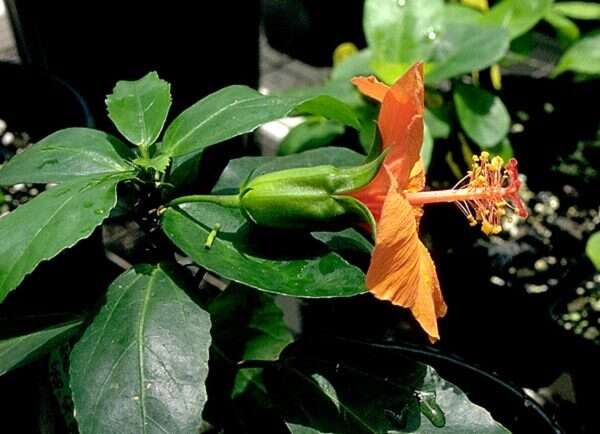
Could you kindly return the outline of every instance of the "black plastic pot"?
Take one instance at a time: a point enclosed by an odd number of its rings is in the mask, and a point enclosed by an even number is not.
[[[33,0],[6,0],[17,42],[19,54],[24,63],[37,66],[60,77],[78,89],[88,102],[101,129],[113,127],[105,116],[104,99],[118,80],[134,80],[153,70],[172,84],[173,102],[171,113],[178,113],[208,93],[230,84],[238,83],[256,86],[258,79],[258,44],[259,0],[249,0],[238,2],[163,2],[153,4],[140,0],[93,0],[85,1],[59,0],[48,2]]]

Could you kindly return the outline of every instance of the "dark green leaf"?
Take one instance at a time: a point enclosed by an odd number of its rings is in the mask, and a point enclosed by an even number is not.
[[[554,72],[554,76],[560,74],[568,70],[588,74],[600,74],[600,31],[596,31],[586,35],[572,46],[569,49],[562,57]]]
[[[583,20],[595,20],[600,19],[600,5],[591,2],[575,1],[568,1],[555,3],[553,7],[555,11],[571,18]]]
[[[290,130],[280,144],[278,150],[278,155],[284,156],[322,147],[330,143],[337,137],[344,133],[345,127],[338,122],[329,120],[322,118],[310,118]]]
[[[348,125],[357,130],[361,129],[360,121],[353,109],[347,104],[338,99],[328,95],[322,95],[310,99],[298,105],[295,111],[296,113],[303,114],[319,115],[331,120],[338,121],[344,125]]]
[[[282,312],[275,303],[273,297],[241,286],[231,285],[226,291],[209,304],[208,308],[213,324],[213,346],[219,357],[225,357],[229,363],[252,360],[271,361],[277,360],[282,350],[294,339],[284,322]],[[232,393],[233,398],[242,394],[251,387],[263,388],[261,376],[261,369],[238,369],[234,382]]]
[[[112,433],[128,434],[148,432],[191,433],[197,431],[202,419],[202,412],[206,399],[205,381],[208,373],[208,361],[210,341],[210,316],[189,298],[168,270],[161,266],[143,266],[135,267],[120,276],[108,289],[106,303],[73,350],[70,367],[71,386],[78,423],[83,434]]]
[[[28,363],[36,359],[49,351],[54,347],[59,345],[71,337],[78,330],[83,321],[78,320],[46,328],[46,329],[23,335],[0,340],[0,376],[13,369]]]
[[[180,209],[169,208],[162,216],[161,224],[165,233],[174,243],[197,263],[210,270],[224,277],[264,291],[300,297],[323,297],[350,296],[364,292],[364,275],[360,270],[326,248],[306,234],[294,234],[274,232],[258,228],[249,222],[238,209],[230,209],[208,203],[189,203],[180,206]],[[217,224],[221,225],[216,239],[209,250],[205,248],[204,244],[211,230]],[[279,243],[273,243],[273,239],[278,239]]]
[[[52,257],[90,235],[95,228],[107,217],[116,203],[116,187],[119,182],[130,177],[131,173],[115,175],[84,177],[70,181],[50,189],[0,219],[0,293],[0,301],[22,281],[24,277],[35,269],[39,263]]]
[[[454,95],[454,100],[458,117],[461,125],[469,137],[479,145],[485,148],[493,146],[497,144],[507,135],[510,125],[510,117],[506,108],[500,99],[492,94],[480,88],[474,86],[460,85],[455,88]]]
[[[451,127],[449,115],[447,110],[443,107],[436,109],[430,108],[426,108],[425,113],[425,121],[433,138],[448,138],[451,131]]]
[[[171,104],[170,85],[167,81],[161,80],[156,72],[150,72],[141,79],[133,81],[119,81],[116,85],[112,94],[107,97],[106,102],[109,117],[122,135],[135,145],[147,147],[153,144],[158,138],[165,122]]]
[[[204,98],[180,114],[166,130],[162,146],[162,152],[171,156],[176,156],[191,153],[197,153],[209,146],[242,134],[251,132],[259,126],[265,123],[288,115],[302,99],[290,97],[265,96],[246,86],[233,85],[220,90]]]
[[[497,62],[506,54],[509,48],[509,38],[507,33],[503,28],[478,24],[450,23],[436,40],[435,50],[430,58],[431,66],[426,70],[425,79],[427,83],[434,83],[476,70],[480,70]]]
[[[367,41],[375,59],[384,59],[387,63],[411,64],[418,60],[426,60],[430,58],[436,44],[435,35],[440,32],[443,25],[443,16],[444,4],[443,0],[430,0],[425,2],[421,0],[367,0],[365,4],[363,25]]]
[[[483,15],[482,22],[504,27],[509,31],[510,38],[513,39],[525,33],[537,24],[551,7],[554,0],[503,0],[498,3],[487,13]]]
[[[215,194],[237,194],[241,185],[250,177],[257,168],[276,159],[276,157],[264,156],[260,156],[258,157],[243,157],[231,160],[222,173],[212,191]]]
[[[600,270],[600,232],[595,232],[588,240],[586,246],[586,253],[588,257],[593,263],[598,270]]]
[[[11,185],[19,183],[59,183],[90,175],[105,175],[133,171],[133,166],[126,160],[132,158],[132,154],[128,148],[117,139],[103,132],[85,128],[71,128],[56,132],[45,138],[26,151],[13,157],[0,171],[0,185]]]
[[[281,355],[280,369],[267,371],[266,384],[287,423],[299,424],[323,432],[360,434],[364,433],[415,432],[426,434],[506,434],[510,432],[493,420],[489,412],[471,402],[459,388],[441,378],[432,368],[410,359],[393,347],[351,343],[312,338],[310,343],[294,344]]]

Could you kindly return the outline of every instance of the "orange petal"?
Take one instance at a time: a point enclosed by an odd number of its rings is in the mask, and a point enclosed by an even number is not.
[[[410,309],[415,318],[431,339],[439,339],[436,318],[445,314],[446,308],[442,298],[434,265],[426,248],[419,239],[413,209],[402,193],[398,191],[396,183],[392,180],[392,185],[385,199],[380,219],[377,226],[377,238],[366,280],[366,286],[376,297]]]
[[[395,178],[398,182],[401,189],[406,188],[411,170],[419,159],[423,138],[424,89],[423,78],[423,63],[416,63],[399,79],[395,83],[385,95],[379,115],[378,124],[382,137],[383,148],[391,147],[391,151],[386,158],[386,165],[391,168]]]
[[[352,82],[358,89],[361,93],[380,102],[384,100],[385,95],[389,89],[389,86],[385,85],[386,84],[380,82],[373,76],[363,77],[365,76],[360,76],[352,78]]]

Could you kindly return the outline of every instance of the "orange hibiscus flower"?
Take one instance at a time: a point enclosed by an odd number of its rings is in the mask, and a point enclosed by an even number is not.
[[[504,216],[506,207],[515,209],[524,218],[527,213],[518,195],[520,185],[515,160],[511,160],[504,168],[500,157],[490,158],[485,152],[479,157],[474,157],[472,170],[451,190],[422,192],[425,185],[425,171],[420,155],[423,138],[424,91],[422,63],[417,63],[390,87],[377,81],[374,77],[355,77],[352,81],[362,93],[380,102],[381,107],[377,122],[381,136],[383,148],[388,150],[381,169],[371,182],[359,190],[347,193],[367,206],[377,222],[376,242],[366,279],[366,286],[376,297],[409,309],[432,341],[439,339],[437,319],[445,315],[447,310],[441,291],[434,263],[427,249],[418,236],[419,220],[423,212],[422,206],[429,203],[456,202],[473,226],[480,222],[485,233],[497,233],[500,229],[500,219]]]

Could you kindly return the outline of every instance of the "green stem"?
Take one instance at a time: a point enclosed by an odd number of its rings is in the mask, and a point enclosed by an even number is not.
[[[166,206],[171,207],[185,203],[197,202],[212,203],[220,205],[226,207],[235,208],[239,207],[239,195],[189,195],[177,198],[171,201]]]
[[[149,148],[148,146],[144,144],[140,144],[139,147],[140,153],[142,157],[142,158],[149,159],[150,159],[150,155]]]

